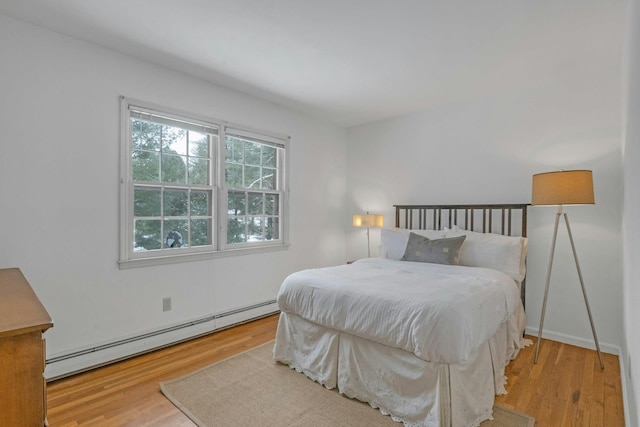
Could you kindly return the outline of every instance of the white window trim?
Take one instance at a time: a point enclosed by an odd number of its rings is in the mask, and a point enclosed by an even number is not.
[[[120,165],[120,248],[119,267],[122,269],[210,259],[286,250],[289,246],[289,177],[290,137],[220,120],[209,118],[156,105],[143,101],[121,96],[120,101],[121,124]],[[212,223],[214,240],[211,250],[184,250],[177,254],[168,253],[139,255],[134,253],[129,247],[131,243],[130,237],[133,233],[133,218],[130,211],[133,205],[133,182],[131,178],[130,107],[156,114],[166,114],[191,122],[200,122],[204,125],[215,125],[218,129],[217,159],[212,166],[214,216]],[[282,177],[281,239],[273,242],[236,244],[230,245],[226,244],[227,211],[227,190],[224,179],[225,137],[227,129],[231,133],[245,136],[267,142],[271,142],[284,148]]]

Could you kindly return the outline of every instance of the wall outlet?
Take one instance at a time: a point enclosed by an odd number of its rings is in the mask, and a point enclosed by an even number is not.
[[[163,299],[163,312],[170,311],[172,307],[172,302],[171,297],[166,297],[164,298]]]

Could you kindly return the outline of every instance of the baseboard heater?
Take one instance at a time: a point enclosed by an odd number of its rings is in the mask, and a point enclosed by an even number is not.
[[[154,331],[100,345],[93,347],[50,358],[46,359],[47,365],[105,350],[143,340],[153,337],[187,328],[244,312],[257,309],[263,307],[276,303],[276,299],[265,302],[208,316]],[[226,329],[241,324],[277,313],[276,311],[270,313],[264,314],[216,329],[215,331]],[[203,334],[195,335],[186,339],[192,339],[201,335],[205,335],[214,331]],[[166,345],[172,345],[181,341],[177,341]],[[149,350],[150,352],[162,346]]]

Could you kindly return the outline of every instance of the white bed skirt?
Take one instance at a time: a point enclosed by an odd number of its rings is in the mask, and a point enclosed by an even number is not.
[[[408,427],[472,427],[491,417],[495,394],[506,394],[504,369],[509,360],[515,356],[522,343],[518,338],[514,345],[510,329],[520,322],[515,318],[512,324],[507,321],[488,342],[479,348],[467,363],[452,365],[424,361],[409,352],[314,324],[296,315],[282,312],[280,316],[274,348],[274,359],[289,366],[328,388],[338,387],[340,393],[367,403]]]

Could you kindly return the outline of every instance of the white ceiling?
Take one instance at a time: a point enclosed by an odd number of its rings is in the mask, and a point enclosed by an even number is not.
[[[606,58],[613,42],[622,45],[622,41],[610,40],[611,26],[620,25],[620,19],[609,19],[615,13],[618,18],[625,6],[624,0],[270,0],[0,0],[0,13],[110,48],[328,120],[341,126],[349,127],[465,99],[489,96],[497,91],[533,87],[549,73],[570,73],[583,69],[604,66],[593,57],[601,53]]]

